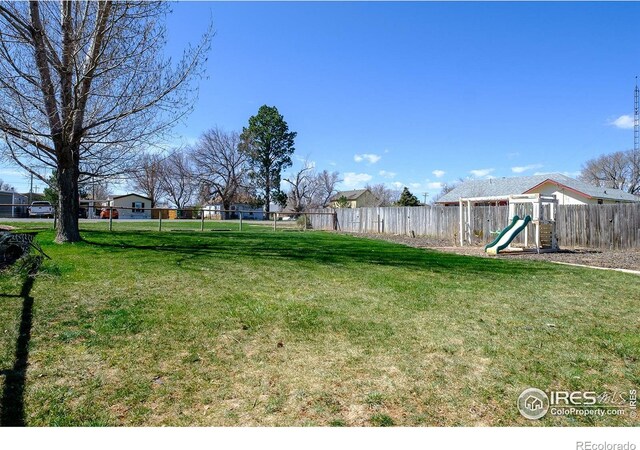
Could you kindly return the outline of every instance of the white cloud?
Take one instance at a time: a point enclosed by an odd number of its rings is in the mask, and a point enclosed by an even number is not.
[[[634,127],[634,119],[632,116],[628,115],[621,115],[616,119],[609,122],[609,124],[622,129],[630,129]]]
[[[366,154],[355,154],[354,157],[354,161],[357,162],[367,161],[369,164],[373,164],[377,162],[381,159],[381,156],[374,154],[364,153]]]
[[[471,174],[476,177],[484,177],[488,175],[496,169],[490,168],[488,169],[475,169],[470,171]]]
[[[517,173],[521,173],[530,170],[542,168],[544,166],[541,164],[530,164],[532,165],[522,166],[511,167],[512,172]]]
[[[428,183],[427,184],[427,188],[430,189],[441,189],[443,185],[442,182],[430,182]]]
[[[532,175],[548,175],[552,174],[559,173],[572,178],[576,178],[580,175],[581,171],[568,172],[570,171],[565,171],[561,172],[536,172]]]
[[[410,186],[414,189],[419,189],[421,187],[421,183],[410,183]]]
[[[442,170],[436,170],[432,171],[432,173],[436,178],[440,178],[445,175],[446,172]]]
[[[392,184],[396,189],[400,189],[404,187],[404,183],[400,182],[396,182],[398,181],[392,183]]]
[[[389,178],[391,179],[395,177],[396,176],[396,172],[393,172],[384,170],[380,170],[379,173],[379,175],[385,178]]]
[[[364,173],[345,172],[344,177],[343,184],[347,187],[361,187],[365,183],[366,183],[372,179],[371,175]]]

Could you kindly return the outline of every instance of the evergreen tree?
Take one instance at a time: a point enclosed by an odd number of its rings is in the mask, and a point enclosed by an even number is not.
[[[337,199],[335,204],[337,208],[350,208],[350,203],[347,198],[343,195]]]
[[[241,151],[246,154],[253,169],[249,174],[255,186],[262,191],[265,204],[265,212],[269,212],[271,201],[275,200],[280,203],[283,199],[280,188],[282,170],[292,166],[291,156],[295,151],[294,142],[297,132],[290,132],[286,122],[275,106],[271,107],[264,105],[259,108],[258,114],[249,118],[249,126],[244,128],[241,137]]]
[[[404,187],[402,192],[400,198],[397,203],[398,206],[420,206],[420,203],[418,199],[415,195],[411,193],[407,187]]]

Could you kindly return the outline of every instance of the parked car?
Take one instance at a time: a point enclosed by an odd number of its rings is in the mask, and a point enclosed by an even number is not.
[[[29,208],[29,217],[44,217],[49,218],[53,217],[54,213],[54,209],[50,202],[46,201],[34,201]]]
[[[118,219],[119,214],[117,209],[113,208],[102,208],[101,212],[100,213],[100,218],[103,219],[108,219],[110,216],[114,219]]]

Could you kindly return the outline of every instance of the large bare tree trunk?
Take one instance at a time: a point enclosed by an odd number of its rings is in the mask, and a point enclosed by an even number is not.
[[[59,162],[57,176],[57,186],[59,194],[59,200],[57,213],[59,219],[57,223],[56,238],[56,242],[76,242],[81,240],[79,229],[78,213],[79,209],[79,196],[78,187],[79,169],[73,161],[61,160]]]

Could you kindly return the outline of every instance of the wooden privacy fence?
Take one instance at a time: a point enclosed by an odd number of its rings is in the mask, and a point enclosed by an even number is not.
[[[557,212],[556,223],[558,240],[560,247],[571,248],[579,247],[605,249],[640,249],[640,203],[623,203],[608,205],[560,205]],[[414,207],[344,208],[335,210],[335,220],[339,231],[362,233],[378,233],[428,236],[440,239],[453,245],[459,245],[459,207],[430,206]],[[508,217],[508,206],[475,206],[472,211],[473,219],[472,230],[476,244],[486,244],[494,238],[497,232],[507,225]],[[331,230],[336,228],[333,216],[327,215],[309,215],[312,229]],[[532,213],[524,209],[516,213],[522,216]],[[311,212],[332,212],[332,209],[318,209]],[[533,235],[533,228],[530,224],[529,235]],[[515,242],[520,242],[522,237],[518,236]]]
[[[584,247],[606,249],[640,249],[640,203],[625,203],[609,205],[584,205],[560,206],[557,213],[557,230],[560,245],[568,248],[575,247]]]

